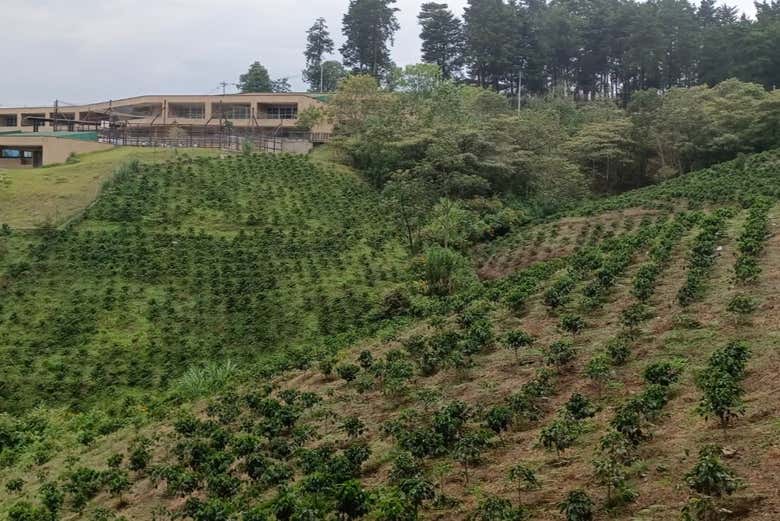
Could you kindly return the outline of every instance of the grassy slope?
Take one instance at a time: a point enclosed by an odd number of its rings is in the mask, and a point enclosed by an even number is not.
[[[697,228],[688,231],[674,250],[674,254],[651,299],[653,317],[645,323],[628,364],[615,369],[611,383],[600,392],[583,374],[585,363],[619,331],[619,313],[634,301],[630,293],[631,280],[647,253],[638,251],[601,308],[584,314],[589,326],[575,341],[578,355],[571,369],[558,375],[555,393],[545,402],[543,419],[511,429],[484,454],[483,462],[471,471],[469,486],[465,486],[458,464],[445,456],[425,462],[429,474],[442,463],[449,464],[441,480],[448,495],[463,499],[459,505],[445,509],[427,508],[422,514],[429,519],[463,519],[486,493],[515,498],[514,489],[505,477],[509,467],[520,462],[537,469],[543,487],[522,496],[536,520],[559,519],[556,504],[570,488],[584,487],[600,505],[604,498],[603,490],[593,484],[591,465],[594,449],[618,405],[643,388],[642,369],[653,361],[681,358],[687,363],[680,382],[673,386],[670,401],[650,427],[653,437],[639,447],[640,463],[631,468],[631,481],[640,494],[636,502],[603,518],[661,520],[675,519],[688,493],[682,481],[702,443],[714,442],[737,450],[727,462],[745,481],[747,486],[728,501],[728,507],[741,514],[740,519],[773,519],[780,515],[780,501],[776,494],[780,472],[780,426],[776,397],[780,391],[775,375],[780,365],[776,347],[780,338],[780,323],[774,311],[780,304],[780,229],[780,206],[773,207],[770,221],[772,234],[761,260],[764,270],[758,283],[749,290],[761,304],[750,323],[738,324],[724,310],[730,296],[741,290],[732,283],[735,241],[744,220],[744,211],[728,221],[727,237],[719,242],[723,248],[709,277],[708,289],[703,299],[683,311],[674,298],[686,275],[686,258]],[[475,366],[465,372],[447,368],[430,377],[415,376],[408,382],[409,392],[401,397],[384,392],[380,385],[359,394],[355,386],[313,369],[293,370],[275,380],[281,388],[315,392],[325,400],[300,420],[316,427],[319,436],[310,444],[343,443],[340,419],[353,414],[364,420],[373,455],[364,466],[363,483],[372,487],[386,482],[393,439],[379,435],[381,424],[406,409],[434,409],[452,399],[462,399],[478,410],[500,402],[533,377],[535,369],[544,365],[539,348],[529,349],[518,366],[510,352],[498,347],[475,356]],[[521,238],[508,238],[493,253],[491,271],[506,274],[514,268],[528,266],[574,244],[599,244],[604,236],[635,232],[642,212],[629,209],[661,198],[657,193],[648,199],[646,193],[601,203],[606,210],[627,209],[622,213],[596,213],[586,221],[571,218],[523,232]],[[696,415],[695,407],[700,395],[693,378],[714,349],[736,338],[747,340],[754,351],[745,383],[747,412],[726,434]],[[87,447],[71,449],[43,465],[29,467],[56,477],[72,453],[81,464],[103,469],[105,460],[114,451],[123,451],[139,432],[156,439],[155,462],[172,462],[170,422],[165,419],[155,426],[121,430]],[[538,435],[573,392],[582,392],[597,402],[599,410],[575,445],[560,458],[537,445]],[[557,327],[558,318],[542,304],[538,293],[528,301],[528,312],[518,317],[499,301],[491,308],[490,319],[497,336],[520,326],[536,336],[541,348],[564,336]],[[149,478],[137,474],[126,504],[118,509],[129,519],[150,519],[155,507],[180,508],[182,500],[165,496],[163,484],[156,488]],[[421,322],[400,333],[380,336],[341,353],[342,360],[354,361],[361,350],[370,349],[377,359],[391,350],[403,348],[402,340],[417,334],[428,335],[440,329],[458,329],[453,315]],[[33,498],[38,478],[32,478],[22,494],[13,497],[0,490],[0,501],[6,509],[16,498]],[[439,394],[432,406],[425,406],[418,398],[422,388]],[[699,325],[690,329],[676,327],[674,318],[681,316],[697,320]],[[118,501],[101,492],[95,502],[114,508]],[[576,288],[571,309],[576,310],[585,283]],[[203,404],[193,404],[192,411],[203,417]],[[32,473],[17,467],[8,477]],[[741,191],[734,189],[731,195],[739,200]],[[727,203],[726,198],[703,202]],[[671,198],[681,193],[673,189]]]
[[[13,228],[28,229],[47,221],[59,223],[81,210],[94,200],[103,182],[107,179],[118,164],[134,159],[150,162],[167,160],[183,152],[172,150],[149,148],[120,147],[108,151],[85,154],[78,157],[79,162],[75,164],[49,166],[41,169],[9,169],[0,171],[5,182],[0,185],[0,224],[7,224]],[[218,151],[203,149],[189,149],[184,152],[192,156],[215,155]]]

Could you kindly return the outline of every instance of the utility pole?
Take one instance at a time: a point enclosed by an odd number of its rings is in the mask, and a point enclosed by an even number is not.
[[[58,100],[55,100],[54,105],[53,123],[52,121],[53,128],[53,132],[57,132],[57,120],[59,112],[58,105]]]
[[[522,90],[522,70],[520,70],[518,74],[518,80],[517,103],[517,110],[519,116],[521,110]]]
[[[224,81],[223,81],[218,84],[222,87],[222,95],[224,96],[226,93],[226,87],[229,85],[231,85],[231,83]]]
[[[324,62],[321,58],[320,61],[320,93],[323,93],[324,79]]]

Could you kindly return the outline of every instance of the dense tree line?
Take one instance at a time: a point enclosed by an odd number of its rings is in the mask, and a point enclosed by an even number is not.
[[[333,143],[347,152],[345,157],[379,188],[392,181],[418,193],[467,200],[494,196],[511,197],[546,211],[591,194],[624,191],[729,160],[741,154],[772,149],[780,145],[780,91],[768,92],[759,85],[730,79],[712,87],[674,88],[660,95],[655,89],[636,92],[625,111],[611,100],[577,101],[571,97],[532,101],[519,112],[511,108],[503,94],[445,79],[435,64],[409,65],[398,79],[396,92],[389,92],[368,76],[348,78],[330,100],[329,113],[340,137]]]
[[[519,88],[523,94],[537,95],[551,93],[586,99],[598,97],[621,98],[626,104],[634,91],[650,89],[665,90],[702,84],[713,85],[732,77],[773,88],[780,83],[780,59],[776,50],[780,43],[780,2],[773,0],[756,2],[756,18],[751,20],[727,4],[717,6],[715,0],[703,0],[698,5],[688,0],[655,0],[644,2],[633,0],[469,0],[460,19],[445,3],[429,2],[422,4],[419,14],[422,61],[439,65],[445,78],[453,77],[517,97]],[[345,66],[355,73],[366,73],[389,81],[395,68],[388,46],[399,27],[394,0],[351,0],[341,28],[346,40],[340,50]],[[306,58],[309,71],[311,50],[323,48],[312,44],[310,29]],[[320,83],[318,74],[306,79],[313,90]]]
[[[466,65],[463,80],[516,95],[520,83],[524,93],[541,94],[552,92],[587,99],[598,97],[622,98],[626,103],[634,91],[649,89],[667,90],[674,87],[687,87],[704,83],[713,85],[732,76],[771,88],[780,83],[780,64],[776,50],[780,40],[780,3],[773,1],[756,3],[757,13],[755,21],[738,15],[735,8],[724,5],[716,7],[714,0],[704,0],[697,6],[686,0],[655,0],[647,2],[628,0],[567,0],[539,1],[470,0],[464,11],[461,28],[445,4],[426,3],[421,10],[423,60],[441,65],[454,62],[453,49]],[[457,35],[462,38],[459,50]]]

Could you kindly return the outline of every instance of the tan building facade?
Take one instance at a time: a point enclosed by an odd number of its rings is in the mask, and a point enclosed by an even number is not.
[[[73,154],[80,154],[105,150],[113,148],[113,145],[64,137],[56,137],[50,134],[25,134],[18,134],[0,135],[0,168],[37,167],[63,163]],[[13,155],[6,152],[13,151]]]
[[[8,108],[0,107],[0,133],[5,131],[62,130],[73,130],[85,124],[122,124],[135,127],[163,125],[200,126],[222,126],[227,122],[234,127],[253,127],[269,133],[297,127],[299,114],[311,107],[323,107],[323,101],[313,95],[298,93],[252,93],[247,94],[213,95],[179,95],[143,96],[79,106],[38,107]],[[309,130],[313,133],[329,134],[332,129],[330,124],[324,122]]]

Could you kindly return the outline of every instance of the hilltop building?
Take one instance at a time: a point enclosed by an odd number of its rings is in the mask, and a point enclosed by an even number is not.
[[[81,141],[90,136],[98,143],[111,145],[238,148],[247,139],[261,150],[271,151],[306,152],[315,144],[329,141],[332,124],[323,122],[310,129],[301,128],[298,121],[300,114],[307,109],[323,106],[325,97],[300,93],[247,93],[224,95],[163,95],[143,96],[78,106],[58,104],[51,107],[0,108],[0,158],[7,166],[11,164],[38,166],[59,162],[66,149],[70,152],[92,147],[72,141],[77,136]],[[67,146],[63,146],[61,139],[68,139]],[[30,140],[37,132],[40,139]]]

